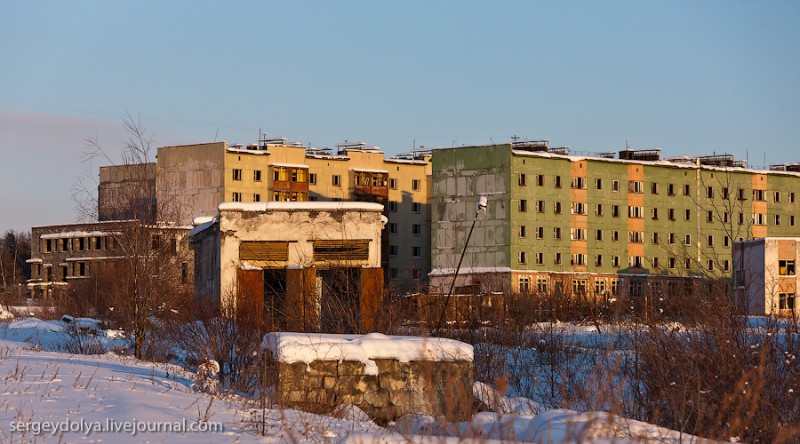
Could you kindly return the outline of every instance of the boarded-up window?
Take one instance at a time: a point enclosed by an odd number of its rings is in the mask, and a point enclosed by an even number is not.
[[[315,240],[313,245],[314,253],[314,260],[318,261],[329,260],[345,261],[348,260],[367,260],[369,257],[369,240]]]
[[[288,261],[288,246],[289,242],[285,241],[245,241],[240,243],[239,252],[239,260],[276,261]]]

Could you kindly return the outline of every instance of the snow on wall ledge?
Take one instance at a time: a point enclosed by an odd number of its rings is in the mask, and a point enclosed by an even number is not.
[[[374,359],[394,359],[403,363],[414,361],[473,361],[473,349],[471,345],[450,339],[442,338],[399,336],[388,336],[378,333],[363,335],[344,335],[305,333],[274,332],[266,334],[262,342],[262,348],[270,350],[277,361],[288,364],[301,362],[307,364],[317,360],[328,361],[355,361],[363,363],[365,374],[376,376],[379,372]]]
[[[331,211],[342,210],[383,211],[383,205],[377,203],[344,201],[334,202],[293,202],[271,201],[269,202],[252,202],[248,203],[236,202],[223,202],[217,207],[221,211],[231,210],[236,211],[263,212],[270,210],[323,211],[327,210]]]

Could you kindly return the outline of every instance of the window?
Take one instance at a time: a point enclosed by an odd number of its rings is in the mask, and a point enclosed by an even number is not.
[[[554,212],[557,214],[561,214],[562,212],[561,202],[560,201],[556,201],[554,205]]]
[[[561,227],[555,227],[554,230],[554,239],[561,239]]]
[[[242,200],[242,193],[240,192],[233,192],[232,195],[232,201],[235,202],[241,202]]]
[[[389,205],[390,212],[396,213],[398,210],[398,203],[395,201],[391,201],[390,200]]]
[[[706,221],[709,223],[713,222],[713,212],[711,211],[707,211],[707,214]]]
[[[708,186],[706,190],[706,197],[709,198],[713,198],[714,196],[714,191],[713,187],[709,186]]]
[[[527,210],[527,200],[523,199],[521,199],[520,201],[519,199],[518,210],[520,212],[526,212]]]
[[[538,202],[537,200],[537,212],[541,213],[545,212],[545,203],[543,200],[539,200]]]
[[[684,241],[684,245],[691,245],[691,234],[686,234],[685,237]]]
[[[86,276],[87,270],[86,263],[84,262],[77,262],[76,265],[76,275],[82,277]]]
[[[537,291],[540,293],[546,293],[548,290],[548,279],[545,277],[537,277]]]
[[[613,230],[612,233],[612,241],[617,242],[619,241],[619,231],[615,230]]]
[[[774,194],[774,201],[775,203],[779,203],[780,201],[780,193],[779,191],[775,191]]]
[[[640,231],[629,231],[629,237],[628,241],[631,243],[643,243],[644,239],[644,233]]]
[[[518,263],[521,264],[527,264],[527,257],[526,252],[522,251],[518,253]]]
[[[332,185],[335,186],[341,186],[341,176],[339,175],[332,175]]]
[[[261,170],[254,170],[254,181],[257,182],[261,182],[262,180],[262,174]]]
[[[612,217],[619,217],[619,206],[617,205],[612,205]]]
[[[691,209],[685,209],[685,219],[686,221],[690,221],[691,219]]]
[[[668,209],[668,219],[672,221],[676,220],[675,219],[675,211],[673,208],[669,208],[671,209]]]
[[[571,180],[571,188],[576,189],[586,189],[586,178],[582,177],[572,177]]]
[[[233,169],[232,179],[235,181],[241,181],[242,179],[242,169]]]
[[[676,267],[676,260],[674,257],[670,257],[669,259],[668,257],[668,268],[671,269],[675,269]]]
[[[603,230],[599,229],[597,230],[596,231],[596,240],[601,241],[603,240]]]
[[[620,263],[619,256],[612,256],[612,267],[618,268]]]
[[[629,192],[634,193],[642,193],[643,191],[643,182],[639,181],[629,181]]]
[[[643,218],[644,212],[643,207],[637,206],[628,206],[628,217],[630,218],[634,218],[638,219]]]
[[[574,228],[570,230],[570,231],[571,240],[586,240],[586,229],[580,228]]]
[[[779,310],[795,310],[795,294],[791,293],[779,293]]]
[[[537,186],[541,186],[540,187],[544,186],[544,175],[540,175],[537,175]]]
[[[652,243],[655,244],[659,244],[660,240],[660,237],[658,232],[653,232],[652,235]]]
[[[78,251],[83,251],[85,248],[85,238],[77,238],[78,244]]]
[[[656,269],[660,268],[659,267],[659,258],[657,257],[653,257],[652,260],[652,267]]]
[[[668,195],[670,196],[674,196],[675,194],[675,189],[674,184],[670,183],[669,185],[668,183]]]
[[[309,176],[309,183],[312,185],[316,185],[317,183],[317,174],[315,173],[310,173]]]
[[[756,225],[766,225],[766,214],[760,213],[754,213],[753,216],[753,224]]]
[[[611,293],[615,295],[619,293],[620,283],[621,285],[621,279],[617,278],[612,278],[611,281]]]
[[[601,190],[603,189],[603,185],[602,178],[597,178],[595,181],[596,190]]]
[[[259,202],[261,201],[261,197],[260,194],[257,193],[253,195],[253,202]]]
[[[606,290],[606,282],[605,278],[595,278],[594,281],[595,294],[600,295],[601,295],[605,294]]]
[[[795,275],[795,260],[779,260],[779,275],[787,276],[791,276]]]
[[[651,194],[658,194],[658,183],[654,182],[652,183],[651,184]]]
[[[422,233],[422,226],[419,224],[413,224],[412,227],[412,235],[416,236],[420,236]]]
[[[391,280],[392,279],[397,279],[399,276],[399,269],[397,268],[390,268],[389,271]]]
[[[526,174],[522,173],[521,172],[518,176],[518,182],[519,186],[526,186]]]
[[[389,233],[392,234],[396,234],[397,232],[397,223],[389,223],[388,225]]]
[[[561,265],[562,263],[562,257],[561,253],[555,253],[554,256],[554,264],[557,265]]]
[[[595,212],[597,216],[603,216],[603,205],[601,204],[597,204],[596,208],[596,212]]]
[[[723,223],[727,224],[728,223],[730,219],[729,217],[729,213],[727,212],[723,212]]]
[[[161,236],[159,235],[155,235],[151,236],[151,249],[154,250],[160,248],[161,242]]]
[[[572,254],[571,260],[571,264],[574,265],[581,266],[586,265],[586,255],[584,254]]]
[[[781,225],[781,217],[779,214],[775,214],[777,215],[774,215],[774,225],[778,226]]]
[[[613,180],[612,183],[612,191],[617,192],[619,191],[619,181],[617,180]]]
[[[658,220],[659,219],[658,214],[658,208],[652,208],[651,211],[651,219],[656,220]]]
[[[53,248],[53,244],[52,239],[46,239],[45,244],[45,252],[52,252]]]
[[[574,214],[585,215],[586,213],[586,204],[581,202],[573,202],[571,205],[571,213]]]
[[[416,258],[420,258],[421,256],[421,247],[417,246],[413,246],[412,249],[412,257]]]
[[[389,185],[391,189],[397,189],[397,179],[395,178],[390,178],[389,181]]]
[[[412,213],[419,214],[421,213],[422,208],[422,204],[418,202],[412,202]]]
[[[521,238],[526,238],[526,226],[522,225],[523,226],[519,226],[518,233],[518,237]]]
[[[730,265],[729,260],[724,260],[723,263],[723,270],[727,272],[728,271],[730,270]]]
[[[713,247],[714,243],[714,239],[713,235],[707,235],[707,246],[712,247]]]
[[[691,194],[691,189],[690,185],[686,184],[684,186],[684,196],[690,196]]]
[[[743,225],[744,223],[744,214],[740,212],[738,215],[738,223],[739,225]]]
[[[554,184],[555,188],[560,188],[562,187],[561,176],[554,176]]]
[[[765,194],[764,190],[753,190],[753,200],[758,201],[765,201]]]
[[[641,296],[643,293],[643,281],[641,280],[631,280],[629,283],[629,295],[632,296]]]
[[[674,245],[676,241],[675,238],[675,234],[673,233],[669,233],[668,238],[668,242],[670,245]]]
[[[737,191],[737,199],[740,200],[746,200],[745,194],[745,190],[741,188],[740,187]]]
[[[708,271],[714,271],[714,261],[710,259],[708,260],[707,261],[707,267]]]
[[[789,202],[791,203],[795,203],[795,192],[789,192]]]
[[[397,256],[398,254],[398,246],[396,245],[390,245],[389,248],[389,255],[392,256]]]
[[[723,237],[723,247],[729,247],[730,243],[730,239],[727,235]]]
[[[587,280],[585,279],[573,279],[572,281],[572,285],[573,293],[576,294],[586,294],[587,288]]]
[[[789,218],[789,225],[792,227],[796,226],[795,225],[795,217],[794,215],[790,215]]]
[[[519,292],[522,293],[526,294],[530,292],[530,278],[528,277],[521,277],[518,279],[519,287]]]
[[[537,252],[535,256],[537,265],[543,265],[544,263],[544,253],[540,252]]]
[[[420,180],[416,179],[413,179],[412,182],[412,190],[416,191],[420,190]]]

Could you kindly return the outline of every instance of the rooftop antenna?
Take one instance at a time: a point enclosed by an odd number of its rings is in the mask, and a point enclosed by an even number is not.
[[[415,138],[413,138],[412,146],[412,150],[415,150],[416,149],[416,145]]]
[[[217,129],[215,135],[214,141],[216,142],[217,141],[219,129]]]
[[[627,138],[625,142],[626,150],[630,149],[629,144]]]
[[[516,141],[520,140],[520,137],[515,134],[511,137],[512,141],[516,142]]]

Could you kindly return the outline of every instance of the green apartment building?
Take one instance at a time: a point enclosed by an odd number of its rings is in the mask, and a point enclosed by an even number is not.
[[[733,241],[769,237],[799,237],[797,194],[800,190],[800,176],[795,165],[776,167],[766,172],[749,169],[729,155],[720,155],[660,160],[660,150],[630,150],[586,156],[569,155],[567,148],[548,148],[547,141],[519,141],[505,144],[439,149],[433,155],[431,194],[432,218],[432,291],[447,292],[476,214],[476,203],[480,195],[487,196],[488,208],[479,214],[455,285],[479,285],[483,291],[502,290],[521,292],[562,290],[580,294],[641,294],[645,286],[657,282],[676,282],[672,277],[730,278]]]

